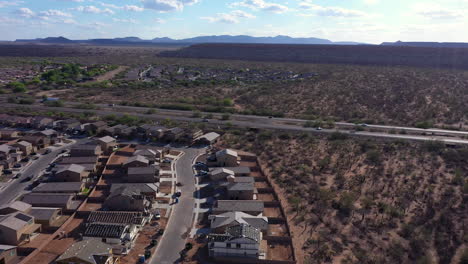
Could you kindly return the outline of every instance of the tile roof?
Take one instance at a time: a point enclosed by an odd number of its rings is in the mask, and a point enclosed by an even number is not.
[[[125,224],[119,224],[99,223],[90,223],[86,225],[86,229],[83,236],[90,237],[112,238],[121,238],[126,231],[128,230],[129,226]]]
[[[100,223],[123,224],[131,224],[142,225],[144,221],[145,217],[141,212],[114,211],[93,211],[89,216],[87,220],[88,223]]]
[[[137,156],[133,156],[128,159],[124,164],[125,165],[136,161],[141,162],[147,164],[149,164],[149,160],[145,157],[140,155],[135,155]]]
[[[59,170],[57,170],[56,174],[62,173],[66,171],[69,171],[77,173],[83,173],[81,172],[85,171],[86,167],[76,164],[70,164],[59,168]]]
[[[111,193],[112,193],[116,190],[123,187],[129,189],[133,191],[138,191],[138,193],[146,193],[157,192],[158,190],[158,188],[155,184],[151,183],[116,183],[111,185]]]

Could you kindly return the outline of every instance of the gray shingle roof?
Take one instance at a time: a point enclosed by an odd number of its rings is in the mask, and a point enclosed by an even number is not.
[[[267,230],[268,226],[268,218],[261,215],[255,216],[241,212],[228,212],[218,215],[210,215],[209,218],[211,222],[210,226],[212,229],[230,225],[233,223],[238,224],[248,224],[258,229],[263,230]]]
[[[147,193],[156,192],[158,191],[158,187],[154,184],[150,183],[119,183],[117,184],[112,184],[111,187],[111,193],[112,193],[119,188],[124,187],[129,189],[130,190],[138,190],[138,192]]]
[[[238,238],[247,238],[254,241],[258,243],[260,242],[261,235],[260,230],[251,226],[247,224],[238,224],[240,225],[236,225],[226,228],[225,234],[211,234],[208,236],[208,240],[211,241],[227,242]]]
[[[98,239],[87,239],[75,243],[66,250],[56,261],[61,261],[66,260],[70,258],[77,258],[86,262],[97,264],[101,263],[95,260],[95,256],[100,256],[98,257],[107,256],[110,254],[111,248],[108,244],[102,242]]]
[[[123,224],[131,224],[142,225],[145,217],[142,212],[135,212],[113,211],[93,211],[89,216],[87,220],[88,223],[100,223]]]
[[[53,192],[76,193],[80,192],[83,185],[81,182],[45,182],[47,183],[42,183],[32,190],[32,192]]]
[[[262,212],[264,209],[264,205],[263,201],[247,200],[217,200],[217,205],[214,209],[215,213],[217,211],[231,211],[252,212]]]
[[[76,164],[70,164],[59,168],[56,173],[61,173],[67,171],[69,171],[77,173],[82,173],[86,168],[83,166]]]
[[[227,189],[229,191],[253,191],[255,188],[253,183],[251,182],[234,182],[228,184]]]

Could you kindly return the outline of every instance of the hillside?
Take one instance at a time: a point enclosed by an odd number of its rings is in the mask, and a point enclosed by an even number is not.
[[[168,51],[160,54],[160,56],[184,58],[197,58],[239,60],[288,62],[313,63],[344,64],[391,66],[405,66],[428,67],[458,69],[468,69],[468,49],[460,48],[433,48],[386,46],[354,45],[281,45],[243,44],[200,44],[195,45],[175,51]]]
[[[223,146],[242,149],[257,153],[282,196],[283,203],[287,205],[288,219],[292,228],[296,254],[300,263],[428,263],[456,264],[467,245],[467,226],[468,212],[466,205],[468,194],[468,149],[447,149],[437,143],[417,144],[401,142],[381,142],[347,138],[340,134],[324,137],[304,135],[274,134],[270,132],[250,133],[232,131],[224,136]]]

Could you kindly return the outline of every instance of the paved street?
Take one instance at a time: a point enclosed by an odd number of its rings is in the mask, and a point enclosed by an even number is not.
[[[182,183],[182,186],[176,188],[181,190],[182,194],[178,204],[172,205],[173,210],[163,236],[153,258],[150,263],[155,264],[168,264],[177,263],[180,257],[179,252],[184,248],[186,239],[188,236],[191,229],[195,202],[194,194],[195,190],[195,183],[194,174],[192,168],[193,160],[203,149],[185,148],[187,149],[177,149],[186,152],[176,163],[176,170],[178,182]]]
[[[231,120],[228,121],[231,125],[246,128],[258,128],[279,130],[298,131],[313,133],[326,133],[341,132],[357,137],[361,136],[394,139],[398,139],[416,141],[427,141],[438,140],[442,142],[461,145],[468,145],[468,140],[459,137],[468,136],[468,131],[453,131],[437,129],[427,129],[427,130],[409,127],[391,126],[367,125],[369,128],[385,130],[380,132],[358,131],[342,129],[338,127],[355,127],[355,124],[337,122],[338,129],[329,129],[317,130],[313,128],[306,128],[302,126],[306,120],[283,118],[271,118],[260,116],[231,115]],[[186,111],[158,109],[156,114],[149,115],[144,112],[149,108],[121,106],[111,107],[100,105],[102,109],[93,111],[95,113],[103,116],[111,114],[121,116],[125,114],[129,114],[143,118],[156,120],[160,121],[169,118],[179,121],[192,122],[202,122],[202,118],[192,118],[192,111]],[[66,107],[55,107],[54,110],[59,111],[75,113],[79,113],[86,112],[86,110]],[[399,131],[404,130],[409,133],[411,132],[442,135],[446,136],[421,135],[399,134],[392,134],[388,132],[390,130]],[[28,108],[40,110],[49,111],[50,107],[39,105],[29,105]],[[212,119],[208,123],[218,125],[225,125],[227,121]],[[15,108],[19,105],[13,104],[5,103],[3,107]],[[445,137],[448,135],[452,137]]]
[[[47,167],[56,157],[63,149],[69,149],[73,145],[80,141],[79,140],[74,143],[63,146],[56,148],[50,153],[46,155],[40,155],[39,159],[34,161],[25,169],[21,171],[22,175],[19,179],[16,179],[9,183],[6,188],[5,188],[0,191],[0,205],[6,204],[10,202],[16,198],[21,194],[25,192],[25,188],[32,183],[33,180],[22,183],[21,180],[27,177],[31,176],[38,177],[40,172],[46,169]]]

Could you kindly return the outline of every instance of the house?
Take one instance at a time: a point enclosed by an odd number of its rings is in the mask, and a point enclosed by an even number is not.
[[[124,177],[124,181],[131,183],[155,183],[157,180],[158,169],[154,166],[150,166],[148,167],[132,167],[128,168],[127,175]]]
[[[83,238],[85,240],[100,238],[101,241],[112,246],[112,254],[127,254],[131,248],[138,233],[138,228],[134,225],[119,224],[99,223],[86,223],[86,229],[84,233]]]
[[[244,166],[238,166],[234,167],[224,167],[224,168],[233,172],[235,177],[247,177],[251,175],[251,172],[250,167]]]
[[[63,131],[71,131],[76,127],[80,125],[82,123],[79,120],[75,119],[66,119],[68,120],[63,120],[59,122],[59,129]]]
[[[98,134],[105,130],[107,128],[108,128],[107,122],[103,121],[96,121],[98,122],[91,123],[89,127],[88,126],[89,131],[87,131],[93,133]]]
[[[263,201],[251,200],[218,200],[215,207],[213,208],[213,212],[216,214],[220,214],[233,211],[237,211],[242,212],[253,215],[258,215],[263,213],[264,209],[264,203]]]
[[[4,245],[0,244],[0,262],[1,264],[5,264],[16,263],[15,259],[17,256],[17,248],[16,246],[8,245]]]
[[[226,188],[227,189],[227,193],[228,199],[233,200],[253,200],[254,198],[254,194],[256,191],[254,184],[254,182],[237,182],[236,183],[234,178],[233,180],[234,182],[229,182]],[[248,178],[250,177],[246,177],[244,178]]]
[[[232,226],[242,224],[247,224],[265,233],[268,229],[268,218],[261,214],[256,216],[248,214],[241,212],[227,212],[222,214],[216,215],[210,215],[208,218],[210,222],[210,227],[214,233],[223,233],[226,228]]]
[[[97,169],[98,156],[88,156],[86,157],[63,157],[58,160],[57,161],[57,169],[64,166],[72,164],[76,164],[85,167],[85,171],[86,171],[91,173],[96,171]]]
[[[29,213],[32,207],[30,204],[20,201],[15,201],[7,205],[0,207],[0,215],[5,215],[17,212]]]
[[[63,166],[59,166],[57,170],[54,174],[54,181],[73,182],[81,182],[81,181],[89,176],[89,173],[84,166],[75,164],[71,164]]]
[[[26,141],[20,141],[12,145],[15,147],[16,147],[22,152],[23,156],[27,156],[31,154],[33,151],[33,145],[30,143]]]
[[[215,154],[216,165],[219,167],[237,167],[239,164],[239,157],[237,152],[230,149],[225,149],[217,152]]]
[[[45,207],[60,208],[63,210],[73,210],[74,208],[73,200],[74,194],[66,193],[28,193],[23,196],[22,201],[30,204],[34,207]]]
[[[129,188],[123,186],[114,190],[104,202],[103,207],[109,210],[114,211],[146,211],[151,205],[151,201],[144,195],[140,191]]]
[[[34,193],[73,193],[77,194],[81,192],[82,191],[84,187],[84,183],[80,182],[44,182],[46,183],[41,183],[31,191]]]
[[[62,210],[59,208],[38,207],[37,207],[33,207],[30,212],[29,214],[35,218],[35,222],[42,225],[42,227],[51,227],[53,224],[61,215]]]
[[[0,146],[0,159],[5,160],[7,160],[11,158],[12,156],[12,154],[16,153],[20,150],[17,147],[8,145],[7,144],[3,144],[1,145]]]
[[[205,134],[196,138],[195,140],[195,144],[204,145],[212,145],[216,143],[220,137],[221,136],[217,133],[215,132],[212,132]]]
[[[20,140],[25,141],[26,141],[32,144],[35,149],[38,150],[50,146],[51,142],[51,140],[47,137],[43,136],[39,136],[30,134],[21,138]]]
[[[163,126],[159,126],[146,124],[137,128],[137,132],[147,138],[154,139],[161,139],[164,135],[165,131],[167,131],[167,128]]]
[[[229,176],[233,176],[235,175],[233,171],[225,168],[216,168],[209,172],[209,176],[211,180],[216,181],[224,180]]]
[[[35,116],[37,117],[33,117],[31,121],[31,125],[33,128],[40,129],[48,128],[53,126],[53,119],[45,117]]]
[[[112,193],[116,190],[122,187],[124,187],[134,192],[139,192],[147,197],[155,199],[159,189],[157,185],[153,183],[113,183],[111,186],[110,192]]]
[[[90,213],[89,217],[87,219],[87,223],[105,223],[118,224],[135,225],[141,227],[145,225],[150,219],[152,215],[147,213],[139,212],[114,211],[113,211],[95,211]]]
[[[7,129],[3,129],[5,130],[0,130],[1,139],[6,140],[11,140],[16,139],[20,137],[19,132],[17,130]]]
[[[113,148],[117,146],[117,142],[115,138],[109,136],[105,136],[100,138],[99,138],[96,140],[97,142],[100,146],[102,151],[106,153],[109,153]]]
[[[264,249],[261,248],[262,234],[259,229],[257,229],[247,224],[241,224],[233,226],[227,227],[224,234],[208,234],[208,242],[209,256],[215,258],[219,257],[228,258],[242,258],[265,259],[266,255]]]
[[[62,139],[61,134],[57,131],[53,129],[45,129],[47,130],[40,131],[33,133],[33,135],[38,136],[40,136],[48,138],[50,142],[50,144],[53,144],[60,143]]]
[[[144,167],[148,167],[149,165],[149,161],[146,157],[139,155],[135,156],[133,156],[129,158],[125,163],[124,161],[123,167],[125,168]]]
[[[90,144],[79,144],[81,145],[76,145],[71,148],[70,152],[70,156],[75,157],[97,156],[101,155],[102,151],[100,145]]]
[[[135,156],[142,156],[146,158],[150,163],[156,163],[154,162],[159,161],[162,159],[163,155],[161,150],[146,148],[142,149],[138,149],[132,154]]]
[[[177,141],[183,137],[184,133],[184,129],[177,127],[169,129],[164,133],[163,139],[167,141]]]
[[[115,264],[119,263],[118,258],[113,256],[111,246],[101,241],[101,239],[87,239],[75,243],[69,247],[66,251],[55,260],[55,263],[62,264]]]
[[[191,143],[194,142],[195,139],[203,135],[203,131],[199,129],[186,129],[185,131],[184,129],[183,141]]]
[[[14,213],[0,216],[0,244],[18,245],[23,241],[27,240],[41,230],[41,225],[34,222],[34,217],[28,214],[21,212],[16,212]]]

